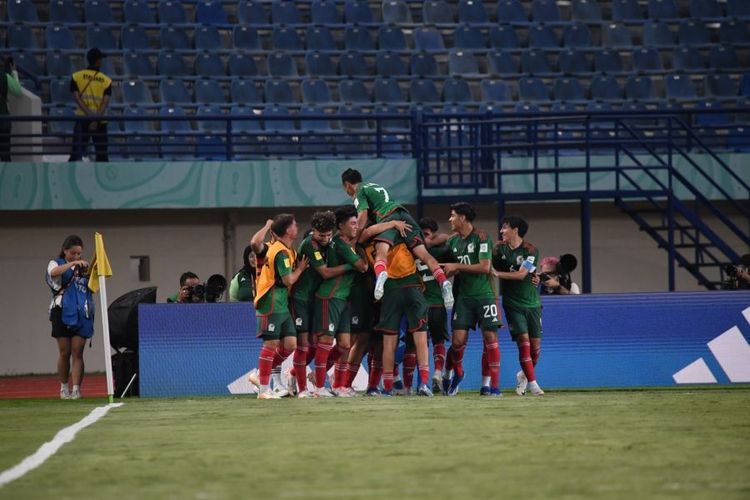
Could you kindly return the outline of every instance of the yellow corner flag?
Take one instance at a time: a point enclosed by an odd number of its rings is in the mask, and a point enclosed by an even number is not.
[[[88,283],[89,289],[94,292],[98,291],[99,287],[98,276],[110,277],[113,273],[108,258],[105,251],[103,239],[101,233],[95,232],[95,253],[91,263],[91,274]]]

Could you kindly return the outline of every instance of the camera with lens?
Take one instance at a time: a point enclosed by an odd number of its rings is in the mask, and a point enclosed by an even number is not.
[[[750,254],[746,254],[741,256],[738,264],[726,264],[722,269],[727,278],[722,281],[721,286],[722,290],[733,290],[750,289],[750,283],[747,282],[747,274],[750,269]],[[745,275],[743,279],[743,274]]]
[[[222,296],[227,287],[226,279],[221,275],[215,274],[210,276],[206,282],[187,287],[188,298],[187,299],[188,302],[201,302],[214,303],[218,301]]]

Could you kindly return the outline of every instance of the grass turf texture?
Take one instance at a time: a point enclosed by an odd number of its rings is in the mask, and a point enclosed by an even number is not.
[[[459,397],[258,401],[250,397],[191,399],[131,400],[82,432],[44,465],[0,489],[1,499],[54,498],[253,498],[276,497],[332,498],[469,498],[473,497],[536,498],[633,498],[750,498],[750,418],[750,388],[661,391],[557,392],[538,399],[507,394],[501,399],[484,399],[472,394]],[[0,401],[0,471],[16,464],[63,427],[73,423],[104,402],[82,401]]]

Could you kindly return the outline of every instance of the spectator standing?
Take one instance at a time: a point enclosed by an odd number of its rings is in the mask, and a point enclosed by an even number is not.
[[[78,118],[75,125],[72,151],[69,161],[81,161],[90,140],[93,140],[97,162],[108,162],[108,146],[107,121],[103,119],[111,94],[112,79],[100,71],[104,54],[97,48],[92,48],[87,53],[88,68],[73,73],[71,80],[70,89],[77,105],[76,114]]]

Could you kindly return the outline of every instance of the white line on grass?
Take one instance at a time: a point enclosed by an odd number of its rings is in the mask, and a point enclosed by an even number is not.
[[[34,453],[15,466],[0,473],[0,487],[22,476],[40,466],[49,458],[53,455],[65,444],[72,441],[79,431],[93,424],[106,415],[111,408],[116,408],[121,406],[125,403],[115,403],[104,406],[95,408],[84,418],[78,422],[59,431],[52,440],[45,443]]]

